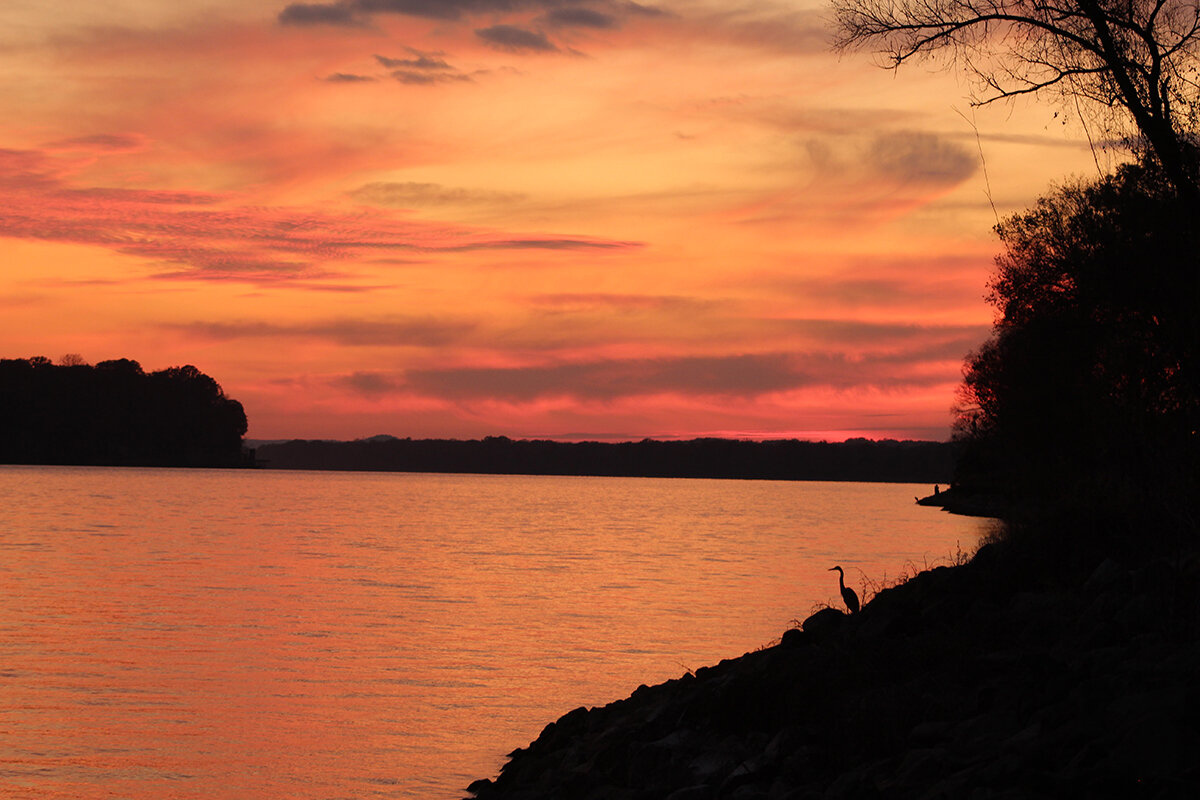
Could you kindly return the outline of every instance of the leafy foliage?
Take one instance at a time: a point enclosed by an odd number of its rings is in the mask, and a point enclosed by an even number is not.
[[[1196,482],[1197,428],[1200,423],[1200,326],[1195,312],[1200,298],[1200,236],[1188,203],[1182,202],[1154,163],[1131,164],[1096,182],[1069,184],[1040,199],[1032,210],[1004,221],[997,229],[1005,248],[989,288],[999,316],[993,337],[968,359],[959,400],[956,434],[968,443],[959,466],[960,482],[1041,499],[1131,492],[1142,496],[1156,487],[1192,485]]]

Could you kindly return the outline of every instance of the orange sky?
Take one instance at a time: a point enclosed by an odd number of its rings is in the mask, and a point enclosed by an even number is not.
[[[1097,171],[1083,131],[1047,104],[971,110],[965,85],[951,72],[878,70],[868,54],[837,56],[829,51],[825,5],[819,2],[676,0],[640,5],[622,0],[360,0],[289,4],[284,0],[5,0],[0,18],[0,357],[136,358],[147,370],[194,363],[245,405],[254,438],[370,436],[628,438],[713,435],[945,439],[963,356],[986,338],[993,314],[982,299],[996,246],[990,228],[1000,216],[1024,208],[1054,180]]]

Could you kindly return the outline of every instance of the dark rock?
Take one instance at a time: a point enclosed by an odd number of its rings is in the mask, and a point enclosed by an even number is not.
[[[769,800],[819,800],[824,794],[811,787],[790,787],[783,784],[775,784],[772,788],[768,796]]]
[[[492,785],[492,781],[489,779],[479,779],[468,785],[467,790],[473,794],[478,795],[484,794]]]
[[[742,788],[765,782],[767,776],[757,763],[743,762],[731,771],[721,783],[718,788],[718,796],[723,798],[732,796]],[[765,794],[767,790],[760,787],[753,790]]]
[[[918,744],[927,744],[944,741],[952,735],[953,727],[950,722],[940,721],[934,721],[922,722],[913,728],[909,735],[910,740]]]
[[[1093,595],[1117,589],[1128,582],[1128,573],[1123,569],[1111,558],[1105,558],[1084,583],[1083,590],[1087,593]]]
[[[942,748],[922,748],[909,751],[904,757],[897,770],[897,778],[903,783],[910,785],[930,785],[947,773],[948,752]]]
[[[802,630],[798,628],[791,628],[786,631],[781,638],[780,645],[783,647],[796,647],[804,644],[805,638]]]
[[[830,608],[824,608],[809,616],[802,624],[803,632],[820,637],[826,636],[831,632],[837,630],[845,620],[847,615],[838,609]]]
[[[861,620],[855,632],[857,638],[876,638],[902,635],[908,631],[909,617],[899,609],[886,606],[864,609],[861,613]]]
[[[735,762],[729,754],[722,752],[709,750],[698,755],[690,764],[692,775],[699,781],[709,781],[728,774],[733,769]]]
[[[798,727],[789,725],[779,730],[769,742],[763,752],[763,757],[774,763],[780,763],[785,759],[795,754],[804,741],[804,734]]]
[[[829,787],[823,796],[829,800],[867,800],[880,796],[878,788],[871,782],[863,769],[857,769],[840,775]]]

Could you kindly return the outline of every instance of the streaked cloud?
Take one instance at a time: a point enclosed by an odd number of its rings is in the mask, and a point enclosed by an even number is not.
[[[409,48],[410,58],[392,58],[377,54],[373,57],[383,66],[389,69],[422,70],[440,71],[453,69],[439,54],[425,53]]]
[[[336,26],[349,26],[362,24],[362,19],[351,3],[320,4],[294,3],[285,7],[280,13],[278,19],[281,24],[299,26],[331,25]]]
[[[145,144],[143,137],[126,134],[111,134],[105,133],[76,137],[55,141],[45,145],[44,149],[50,151],[126,152],[140,150]]]
[[[278,15],[279,22],[286,25],[352,25],[372,16],[390,14],[445,21],[461,20],[468,17],[542,11],[557,24],[585,27],[613,27],[604,20],[615,21],[619,15],[656,16],[663,14],[656,7],[618,0],[502,0],[343,0],[333,3],[295,3],[287,5]]]
[[[574,27],[598,29],[610,29],[615,27],[619,24],[616,16],[585,7],[562,7],[550,10],[544,17],[545,23],[553,27]]]
[[[450,187],[432,183],[410,182],[372,182],[350,192],[350,196],[357,200],[368,204],[403,208],[456,205],[485,205],[510,204],[522,201],[526,197],[520,193]]]
[[[391,77],[403,84],[414,85],[430,85],[446,83],[468,82],[472,80],[468,75],[452,72],[437,72],[406,70],[392,70]]]
[[[779,368],[778,353],[765,360],[749,351],[785,341],[791,345],[787,373],[795,377],[800,364],[845,365],[848,370],[871,365],[958,361],[988,335],[987,325],[880,323],[846,319],[810,319],[776,320],[744,313],[726,304],[696,298],[597,295],[535,297],[525,314],[499,321],[482,310],[475,317],[453,312],[436,315],[386,315],[374,318],[340,318],[297,322],[239,321],[197,321],[163,326],[211,341],[308,339],[328,344],[362,347],[393,346],[438,348],[450,345],[466,349],[490,364],[524,361],[519,367],[499,368],[498,376],[531,370],[534,375],[564,375],[571,370],[592,375],[598,365],[630,362],[595,355],[606,350],[661,352],[677,349],[681,340],[703,350],[719,345],[726,353],[709,362],[704,356],[688,356],[682,361],[701,374],[718,375],[739,365],[748,370],[768,364]],[[654,364],[675,364],[663,374],[680,374],[680,366],[669,357],[632,359],[639,366],[629,372],[631,379],[658,369]],[[841,378],[848,385],[857,380],[849,370]],[[547,332],[548,313],[559,333]],[[760,386],[760,380],[739,382],[739,386]],[[613,391],[627,395],[631,389],[614,387]],[[867,383],[869,370],[858,374]]]
[[[849,357],[835,353],[764,353],[723,356],[689,356],[669,358],[612,360],[520,367],[469,367],[407,370],[402,377],[392,375],[379,383],[398,391],[413,392],[463,401],[493,399],[527,403],[550,397],[568,397],[590,402],[666,394],[692,396],[749,398],[781,392],[813,388],[840,389],[872,387],[894,391],[907,387],[935,385],[944,382],[946,377],[909,369],[907,361],[890,356]]]
[[[638,247],[637,243],[582,237],[514,235],[406,220],[383,212],[352,214],[298,208],[239,205],[237,196],[96,187],[74,188],[58,169],[67,169],[39,151],[0,151],[0,186],[6,190],[8,201],[0,210],[0,236],[102,246],[156,264],[158,277],[273,283],[340,276],[325,265],[367,253],[394,251],[430,253],[532,250],[618,250]]]
[[[413,85],[428,85],[452,82],[470,82],[472,77],[456,69],[442,57],[442,53],[430,53],[411,48],[405,48],[411,56],[405,58],[395,58],[377,54],[373,57],[382,66],[390,70],[390,76],[402,83]]]
[[[225,341],[245,339],[316,339],[352,347],[407,346],[433,347],[460,341],[475,330],[476,324],[468,321],[412,317],[396,317],[377,320],[340,319],[298,324],[287,324],[264,322],[200,322],[169,324],[163,327],[208,340]]]
[[[856,309],[878,313],[891,310],[902,314],[913,308],[942,311],[967,308],[982,302],[986,277],[991,265],[991,252],[935,254],[926,257],[896,256],[889,258],[854,258],[838,271],[818,276],[799,276],[777,275],[760,277],[763,285],[776,287],[780,291],[830,309]]]
[[[379,372],[365,371],[357,371],[348,375],[335,377],[331,382],[335,387],[344,388],[352,392],[370,397],[387,395],[403,390],[403,381],[395,376]]]
[[[491,368],[471,367],[452,369],[413,370],[406,373],[406,385],[420,392],[460,399],[498,398],[516,401],[529,401],[546,396],[569,396],[594,400],[609,400],[622,396],[649,395],[670,392],[687,394],[751,396],[794,386],[802,379],[795,371],[792,357],[778,354],[722,357],[688,357],[668,359],[638,359],[516,368]]]
[[[556,52],[559,48],[548,39],[544,33],[513,25],[501,24],[479,29],[474,32],[478,37],[493,47],[514,53],[527,52]]]
[[[535,295],[527,300],[536,307],[544,307],[562,311],[585,309],[599,309],[625,311],[634,310],[645,310],[658,311],[670,309],[679,309],[691,312],[702,310],[711,310],[718,302],[683,296],[664,296],[604,293],[564,293]]]

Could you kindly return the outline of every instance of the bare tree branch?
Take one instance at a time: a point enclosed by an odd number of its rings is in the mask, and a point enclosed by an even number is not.
[[[1050,92],[1074,103],[1080,100],[1121,112],[1130,127],[1160,163],[1177,191],[1200,199],[1196,160],[1197,120],[1200,115],[1200,0],[831,0],[838,29],[836,45],[841,50],[874,47],[888,68],[941,57],[967,71],[982,92],[972,102],[980,106],[1013,97]]]

